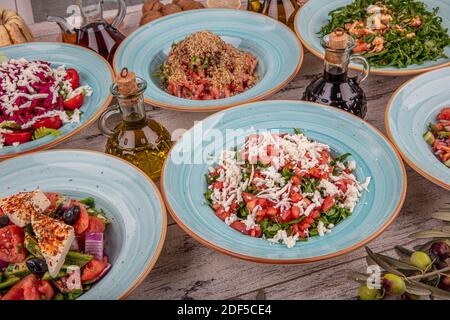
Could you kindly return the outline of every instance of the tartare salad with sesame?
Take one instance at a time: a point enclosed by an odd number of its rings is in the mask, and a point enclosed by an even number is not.
[[[203,30],[191,34],[181,41],[173,44],[170,52],[166,60],[154,74],[160,78],[163,88],[169,93],[177,97],[194,100],[209,100],[226,98],[243,92],[254,86],[258,79],[256,72],[258,59],[250,53],[239,49],[227,43],[217,35],[207,30]]]
[[[310,237],[327,235],[339,223],[351,215],[362,194],[367,188],[370,182],[370,176],[360,183],[355,176],[356,164],[354,160],[348,160],[348,153],[334,157],[328,145],[308,139],[299,129],[295,129],[293,134],[278,134],[267,132],[249,135],[240,149],[222,151],[217,166],[209,168],[206,178],[208,187],[205,196],[208,203],[218,217],[231,227],[244,234],[254,237],[260,237],[274,243],[281,243],[292,249],[298,241],[306,241]]]
[[[0,300],[74,300],[86,292],[112,268],[104,251],[105,229],[109,222],[102,210],[96,209],[94,199],[90,197],[77,200],[58,193],[43,192],[39,189],[31,192],[22,192],[0,200]]]
[[[80,86],[80,76],[75,68],[67,68],[63,65],[55,67],[45,61],[29,61],[23,58],[19,59],[6,59],[0,63],[0,149],[4,146],[15,146],[50,135],[57,136],[61,134],[60,129],[65,123],[80,123],[81,109],[84,101],[84,97],[92,95],[92,89],[87,85]]]
[[[438,159],[444,164],[448,167],[450,167],[450,106],[443,108],[438,115],[435,123],[430,123],[428,126],[428,131],[424,134],[424,138],[427,143],[432,147],[433,152]]]

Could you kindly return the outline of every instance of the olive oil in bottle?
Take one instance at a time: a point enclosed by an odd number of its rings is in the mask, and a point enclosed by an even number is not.
[[[295,16],[300,7],[297,0],[265,0],[261,13],[265,15],[269,16],[285,24],[294,31],[294,22]]]
[[[99,127],[102,132],[109,137],[106,146],[106,153],[119,157],[135,165],[145,172],[149,177],[155,181],[159,179],[164,161],[172,144],[170,133],[160,124],[146,115],[144,105],[143,93],[146,88],[146,84],[145,80],[137,77],[126,69],[123,69],[118,78],[117,82],[112,86],[111,91],[114,97],[118,100],[119,104],[104,112],[100,118]],[[114,114],[122,114],[122,122],[117,125],[112,131],[106,125],[107,118]]]

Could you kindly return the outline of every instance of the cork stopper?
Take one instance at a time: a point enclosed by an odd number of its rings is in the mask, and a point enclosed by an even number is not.
[[[118,78],[117,79],[117,84],[119,93],[124,96],[128,96],[133,94],[137,92],[139,90],[136,79],[136,76],[134,72],[129,72],[127,68],[123,68],[120,73]]]
[[[327,43],[328,48],[333,49],[346,49],[348,46],[348,36],[345,32],[343,28],[337,28],[329,35],[328,44]]]
[[[333,50],[346,50],[349,46],[349,37],[342,28],[336,28],[333,32],[329,34],[327,39],[326,48],[331,50],[326,50],[325,58],[329,63],[334,64],[340,65],[345,63],[346,59],[346,55],[340,52],[332,51]]]

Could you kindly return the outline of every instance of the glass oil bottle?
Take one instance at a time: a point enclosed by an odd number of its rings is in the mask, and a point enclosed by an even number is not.
[[[303,95],[303,100],[315,102],[336,107],[349,112],[363,118],[366,116],[367,108],[367,103],[365,94],[359,84],[368,77],[370,66],[368,62],[363,56],[351,54],[353,48],[355,44],[354,39],[345,33],[343,29],[339,28],[322,39],[322,45],[325,49],[324,73],[317,79],[312,81],[307,87]],[[351,60],[362,65],[363,69],[362,73],[355,77],[348,77],[348,65]]]
[[[112,85],[111,90],[112,94],[117,100],[119,104],[111,107],[101,115],[99,122],[99,128],[108,138],[105,152],[121,158],[133,164],[142,170],[152,179],[156,182],[161,175],[162,167],[172,143],[170,134],[165,127],[147,116],[144,107],[144,103],[143,94],[147,86],[146,81],[124,68],[118,76],[117,82]],[[108,128],[106,123],[108,118],[113,115],[121,113],[122,121],[112,130]]]

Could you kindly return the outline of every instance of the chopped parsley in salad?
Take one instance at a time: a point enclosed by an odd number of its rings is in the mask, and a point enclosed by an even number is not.
[[[282,243],[291,248],[299,241],[306,241],[309,237],[320,236],[330,233],[334,226],[351,215],[363,191],[367,190],[370,180],[368,176],[362,184],[353,174],[357,166],[354,160],[348,160],[349,153],[333,157],[329,145],[309,140],[298,128],[293,134],[275,134],[268,132],[249,135],[241,150],[223,150],[217,166],[209,168],[209,172],[206,176],[208,187],[205,196],[208,203],[218,217],[228,225],[240,232],[253,237],[261,237],[271,242]]]
[[[57,193],[45,193],[39,190],[29,192],[22,192],[0,200],[0,300],[74,300],[90,289],[92,285],[100,280],[112,268],[104,251],[104,238],[106,226],[109,222],[102,211],[95,208],[95,203],[92,197],[79,200],[73,199]]]
[[[450,107],[444,107],[440,112],[437,118],[437,123],[430,123],[428,127],[428,131],[424,134],[424,138],[427,143],[431,146],[436,157],[443,163],[448,167],[450,167]]]
[[[50,135],[57,136],[61,134],[60,129],[65,123],[80,123],[81,109],[84,101],[84,97],[92,95],[92,90],[88,85],[80,86],[80,77],[77,70],[63,66],[53,67],[46,61],[29,61],[22,58],[6,60],[0,63],[0,149],[4,146],[15,146]]]

